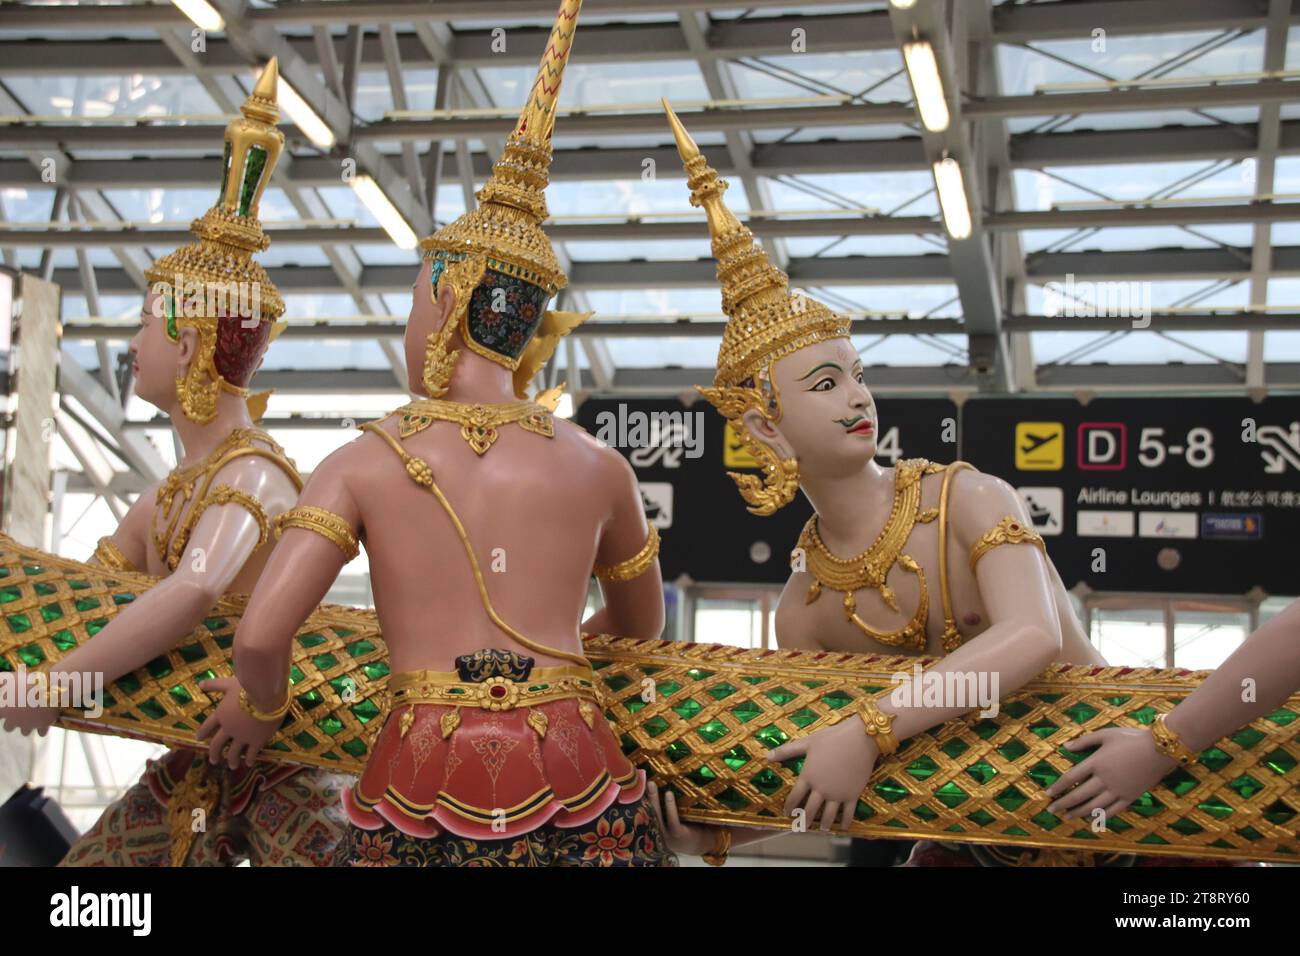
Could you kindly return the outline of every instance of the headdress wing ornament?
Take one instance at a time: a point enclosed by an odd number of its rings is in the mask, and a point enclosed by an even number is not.
[[[270,244],[258,217],[260,201],[284,147],[284,136],[275,126],[280,114],[277,103],[278,61],[272,57],[236,117],[226,128],[221,189],[217,203],[190,226],[197,240],[158,259],[145,273],[151,287],[166,298],[168,333],[174,337],[181,326],[195,327],[200,333],[199,352],[184,379],[178,380],[177,391],[186,415],[202,423],[215,416],[216,395],[221,389],[243,395],[247,391],[226,380],[216,362],[220,315],[253,322],[252,329],[268,326],[252,335],[266,335],[285,310],[284,302],[263,267],[252,258]]]
[[[775,361],[800,349],[829,339],[849,337],[850,320],[810,297],[790,293],[787,275],[773,264],[750,230],[737,219],[722,199],[728,184],[707,163],[696,144],[665,99],[663,104],[686,170],[691,204],[705,209],[722,293],[722,307],[728,317],[719,351],[714,387],[697,389],[725,417],[750,454],[759,461],[763,476],[729,472],[752,513],[769,516],[793,498],[798,488],[798,467],[793,459],[783,460],[750,433],[741,416],[751,408],[779,421],[779,399],[771,383],[770,368]]]
[[[434,262],[433,293],[435,297],[442,272],[449,264],[467,256],[485,256],[494,291],[505,289],[505,302],[471,303],[461,318],[463,339],[474,352],[514,371],[518,369],[527,346],[542,324],[546,303],[568,282],[550,241],[540,226],[549,215],[544,193],[549,180],[556,106],[583,0],[562,0],[533,84],[518,121],[487,182],[476,195],[479,205],[420,242],[426,258]]]

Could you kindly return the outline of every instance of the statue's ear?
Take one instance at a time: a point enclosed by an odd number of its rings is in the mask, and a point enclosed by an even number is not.
[[[186,374],[197,355],[200,342],[198,330],[191,326],[186,326],[179,329],[177,340],[177,373],[179,377]]]
[[[793,448],[785,437],[779,425],[774,423],[757,409],[751,408],[742,413],[741,420],[753,437],[769,447],[783,460],[794,458]]]

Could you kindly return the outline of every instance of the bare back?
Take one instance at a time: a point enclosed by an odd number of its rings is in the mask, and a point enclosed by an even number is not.
[[[481,457],[462,439],[458,424],[441,422],[400,441],[407,453],[429,464],[435,482],[460,519],[477,559],[488,598],[502,620],[534,642],[581,654],[579,628],[593,565],[598,558],[602,538],[628,492],[623,459],[573,424],[557,419],[553,439],[510,425],[502,426],[496,442]],[[434,494],[411,478],[395,450],[380,435],[366,434],[344,450],[339,463],[358,513],[371,569],[374,600],[395,670],[454,669],[454,658],[487,647],[511,648],[534,658],[539,666],[567,663],[521,646],[490,620],[460,535]],[[378,426],[397,439],[397,423],[392,417]]]

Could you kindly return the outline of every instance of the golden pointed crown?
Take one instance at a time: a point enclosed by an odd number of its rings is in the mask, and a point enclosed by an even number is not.
[[[257,301],[257,318],[274,322],[284,311],[284,302],[262,266],[253,260],[254,253],[264,250],[270,244],[258,217],[260,201],[282,151],[285,136],[274,126],[280,115],[277,103],[278,61],[272,57],[240,111],[242,115],[226,126],[222,184],[218,202],[200,218],[191,222],[191,231],[199,240],[158,259],[144,274],[151,285],[163,284],[176,297],[199,294],[209,286],[222,285],[234,291],[230,283],[246,283],[253,292],[235,293],[243,301]],[[217,316],[207,314],[201,318],[215,329]]]
[[[773,264],[750,230],[735,217],[722,199],[728,185],[708,163],[665,99],[663,104],[687,173],[691,205],[705,208],[722,296],[722,307],[728,318],[718,356],[715,385],[720,388],[738,387],[778,359],[817,342],[849,336],[850,320],[810,297],[790,293],[788,276]]]
[[[582,0],[562,0],[530,93],[517,124],[484,187],[475,194],[480,204],[420,243],[427,257],[439,256],[484,255],[490,268],[517,276],[554,294],[568,282],[541,224],[549,215],[544,193],[549,180],[556,103],[575,34]]]

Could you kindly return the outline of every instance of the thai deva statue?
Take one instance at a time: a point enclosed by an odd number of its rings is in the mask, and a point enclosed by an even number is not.
[[[250,592],[271,555],[273,522],[294,505],[303,481],[271,436],[254,425],[266,396],[247,400],[249,383],[277,329],[285,304],[254,255],[270,244],[258,218],[259,203],[285,142],[277,128],[277,61],[272,59],[226,133],[221,191],[217,203],[190,227],[198,240],[160,259],[145,273],[151,285],[142,310],[142,326],[131,342],[136,394],[168,414],[185,451],[178,467],[139,496],[113,534],[100,540],[93,562],[111,569],[143,572],[162,578],[100,631],[53,666],[50,673],[101,674],[106,685],[157,658],[201,622],[220,595]],[[150,765],[141,780],[107,810],[66,856],[64,865],[161,866],[231,864],[245,858],[258,865],[325,865],[346,823],[337,802],[352,779],[344,775],[258,763],[216,770],[201,750],[174,749]],[[58,706],[5,708],[0,714],[8,728],[43,734],[59,716]],[[267,828],[259,809],[270,804],[277,826]]]
[[[645,776],[624,758],[598,704],[590,665],[581,653],[580,628],[650,638],[661,633],[664,611],[656,534],[646,523],[634,474],[621,456],[539,403],[522,399],[523,389],[563,334],[584,318],[544,310],[566,280],[544,231],[554,109],[580,11],[580,0],[563,0],[521,117],[474,208],[426,240],[405,339],[410,389],[424,396],[372,424],[315,470],[237,630],[233,659],[238,676],[201,733],[211,738],[211,756],[234,765],[255,755],[296,700],[288,673],[294,632],[322,598],[345,561],[364,543],[370,564],[376,609],[391,657],[390,708],[361,780],[344,798],[351,825],[336,859],[342,865],[662,865],[672,863],[644,794]],[[593,569],[602,584],[605,607],[584,624],[581,619]]]
[[[713,387],[700,389],[761,464],[761,475],[731,474],[751,513],[771,516],[802,490],[815,510],[792,553],[792,572],[776,608],[776,634],[780,647],[862,654],[902,654],[941,657],[928,674],[985,675],[995,697],[1011,693],[1054,661],[1104,664],[1072,613],[1067,594],[1014,488],[961,462],[945,465],[912,458],[887,469],[874,460],[878,425],[874,401],[849,334],[849,321],[813,299],[791,294],[786,277],[722,201],[726,184],[706,162],[693,139],[664,103],[688,177],[692,204],[705,209],[727,318]],[[773,762],[803,758],[802,771],[784,809],[804,812],[808,827],[847,825],[880,755],[892,753],[903,739],[981,706],[974,700],[922,706],[925,696],[919,683],[899,707],[887,692],[832,726],[785,744],[768,755]],[[681,825],[669,794],[668,821],[673,848],[722,860],[733,836],[728,829]],[[737,845],[774,835],[747,831],[733,835]]]

